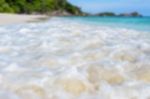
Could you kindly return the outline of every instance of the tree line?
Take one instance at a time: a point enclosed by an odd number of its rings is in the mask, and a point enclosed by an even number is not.
[[[50,13],[54,11],[65,11],[71,14],[76,14],[74,15],[80,14],[83,12],[80,10],[81,9],[71,4],[65,0],[0,0],[0,12],[16,13],[25,13],[29,14],[36,13]]]

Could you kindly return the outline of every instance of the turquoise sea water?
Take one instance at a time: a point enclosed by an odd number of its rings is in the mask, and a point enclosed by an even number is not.
[[[70,19],[76,21],[78,21],[91,24],[100,25],[114,27],[118,27],[130,29],[135,29],[137,30],[148,31],[149,33],[150,29],[150,17],[102,17],[91,16],[87,17],[66,17],[64,18]]]

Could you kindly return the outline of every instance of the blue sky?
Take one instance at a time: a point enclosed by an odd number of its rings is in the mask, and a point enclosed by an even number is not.
[[[150,0],[67,0],[69,1],[73,4],[78,6],[84,11],[92,13],[103,12],[107,11],[111,11],[116,13],[131,12],[136,11],[142,14],[142,15],[149,16],[150,16]]]

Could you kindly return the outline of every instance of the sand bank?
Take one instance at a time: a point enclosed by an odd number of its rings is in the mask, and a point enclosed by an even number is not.
[[[27,15],[21,14],[23,15],[15,14],[2,14],[1,12],[0,17],[0,25],[13,24],[22,23],[31,21],[35,21],[43,18],[46,18],[46,15]]]

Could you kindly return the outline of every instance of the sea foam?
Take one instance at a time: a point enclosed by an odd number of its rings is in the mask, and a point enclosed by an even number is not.
[[[92,25],[73,21],[61,18],[51,18],[49,21],[37,23],[30,23],[17,25],[3,26],[0,27],[0,72],[0,99],[69,99],[150,99],[150,40],[147,32],[138,31],[124,28],[110,27],[99,25]]]

